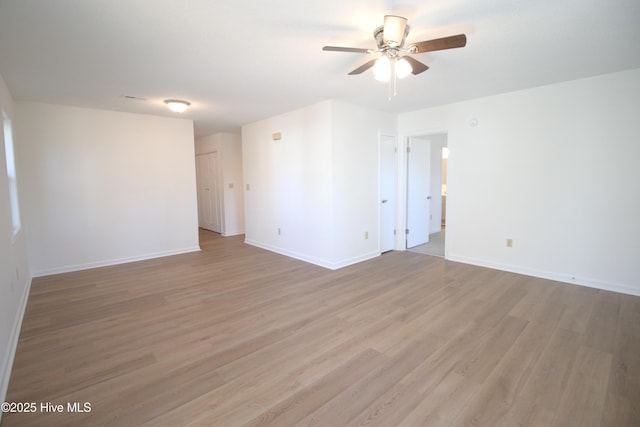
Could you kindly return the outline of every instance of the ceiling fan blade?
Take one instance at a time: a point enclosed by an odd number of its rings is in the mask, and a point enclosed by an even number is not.
[[[411,65],[412,69],[412,74],[416,75],[421,73],[429,69],[429,67],[421,62],[410,56],[406,55],[401,58],[406,60]]]
[[[393,15],[385,15],[384,18],[383,35],[383,39],[385,43],[391,46],[397,46],[401,45],[403,41],[405,36],[405,32],[407,28],[407,18],[402,17]]]
[[[325,46],[321,49],[324,51],[335,51],[340,52],[361,53],[371,53],[371,50],[369,49],[360,48],[346,47],[329,46]]]
[[[377,60],[377,58],[376,58],[365,63],[359,67],[347,74],[351,75],[355,75],[360,74],[365,71],[374,66]]]
[[[462,34],[457,35],[415,43],[409,46],[407,49],[410,53],[421,53],[455,48],[464,47],[466,44],[466,35]]]

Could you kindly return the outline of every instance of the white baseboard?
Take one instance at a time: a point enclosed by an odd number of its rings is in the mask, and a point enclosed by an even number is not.
[[[249,239],[245,239],[245,243],[254,246],[296,259],[329,269],[334,270],[341,268],[379,256],[380,252],[372,252],[348,259],[343,260],[336,262],[326,260],[313,257],[303,254],[267,244],[255,241]]]
[[[33,271],[33,277],[39,277],[49,275],[83,270],[127,263],[132,262],[141,261],[168,256],[200,251],[200,247],[196,246],[168,251],[152,253],[120,258],[81,264],[37,270]]]
[[[5,349],[5,354],[2,355],[1,377],[0,388],[0,402],[4,402],[6,398],[11,372],[19,338],[23,319],[29,296],[32,280],[31,276],[27,276],[24,291],[24,292],[20,299],[17,315],[14,320],[11,331],[8,344],[8,348]],[[0,411],[0,422],[2,415]]]
[[[246,232],[243,230],[233,230],[229,231],[224,231],[226,232],[222,233],[222,236],[226,237],[240,235],[244,234]]]
[[[640,296],[640,288],[614,283],[561,273],[545,271],[522,266],[497,263],[485,260],[454,255],[449,254],[446,259],[457,262],[468,264],[521,274],[546,279],[588,287],[598,289],[627,294],[636,296]]]
[[[345,267],[371,259],[376,258],[382,254],[378,251],[367,253],[361,255],[333,263],[333,269],[337,269]]]

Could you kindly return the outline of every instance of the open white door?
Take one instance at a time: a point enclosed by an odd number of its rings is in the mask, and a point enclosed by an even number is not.
[[[380,140],[379,190],[380,200],[379,212],[380,224],[380,252],[386,252],[394,249],[395,211],[395,205],[396,169],[395,165],[396,159],[396,137],[385,135],[381,135]]]
[[[431,200],[430,189],[430,170],[431,144],[429,140],[414,138],[409,138],[407,146],[407,230],[406,248],[410,248],[429,242],[429,236],[430,200]]]

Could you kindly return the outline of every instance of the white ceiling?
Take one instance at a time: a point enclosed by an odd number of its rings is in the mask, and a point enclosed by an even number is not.
[[[194,120],[196,135],[238,130],[241,125],[327,99],[340,99],[386,111],[401,112],[566,80],[640,67],[640,0],[334,0],[312,1],[288,0],[73,0],[0,0],[0,72],[15,98],[56,104],[172,116],[161,101],[168,98],[188,99],[193,105],[183,116]],[[368,55],[321,51],[323,45],[333,45],[375,48],[372,31],[382,23],[385,13],[407,16],[411,30],[406,44],[465,32],[468,39],[466,48],[421,54],[415,57],[430,66],[430,71],[398,81],[398,95],[389,101],[387,86],[374,80],[370,70],[359,76],[347,76],[348,72],[370,59]],[[126,99],[124,95],[140,97],[147,101]]]

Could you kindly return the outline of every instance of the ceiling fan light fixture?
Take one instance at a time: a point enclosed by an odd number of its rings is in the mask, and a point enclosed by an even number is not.
[[[395,69],[396,75],[397,78],[402,79],[411,74],[413,70],[411,65],[410,64],[406,59],[402,58],[401,58],[399,59],[398,59],[395,65]]]
[[[384,17],[384,21],[383,38],[385,43],[392,47],[396,46],[400,46],[403,42],[405,36],[405,32],[407,27],[407,18],[402,17],[393,15],[387,15]]]
[[[391,75],[391,66],[390,59],[386,56],[381,56],[376,62],[373,67],[373,71],[375,80],[382,82],[389,82]]]
[[[323,46],[324,51],[346,52],[372,54],[378,54],[378,57],[369,60],[347,74],[352,75],[358,75],[372,68],[376,80],[389,83],[389,99],[397,94],[397,79],[401,79],[411,74],[418,75],[430,69],[427,65],[416,59],[411,55],[463,47],[466,46],[466,34],[460,34],[412,43],[404,49],[405,42],[410,30],[406,18],[394,15],[384,15],[384,24],[375,28],[373,35],[378,49],[370,49],[334,46]]]
[[[413,71],[410,63],[405,58],[390,58],[387,56],[381,56],[375,63],[373,67],[374,78],[378,81],[383,82],[389,82],[392,76],[394,76],[401,79],[409,75]]]
[[[170,99],[168,99],[164,101],[164,102],[171,111],[179,113],[186,111],[191,104],[189,102],[180,100]]]

